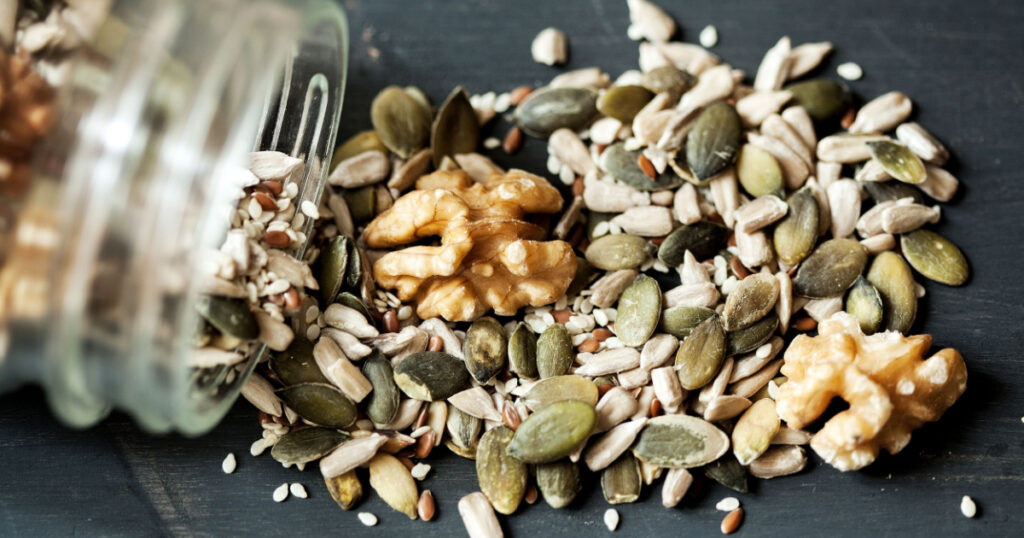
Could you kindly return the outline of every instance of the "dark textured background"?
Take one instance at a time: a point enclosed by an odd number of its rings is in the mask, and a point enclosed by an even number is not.
[[[1021,108],[1024,103],[1024,5],[1012,0],[852,1],[787,1],[661,0],[682,27],[684,39],[693,42],[705,24],[717,24],[721,37],[713,52],[752,75],[764,51],[785,33],[800,42],[831,40],[837,49],[821,72],[830,77],[841,61],[858,61],[867,75],[850,85],[863,100],[897,88],[915,100],[915,117],[954,151],[952,170],[962,181],[962,193],[945,207],[940,230],[966,251],[975,274],[966,287],[954,289],[928,282],[917,328],[934,334],[937,345],[958,347],[968,362],[968,391],[940,422],[919,429],[909,447],[896,457],[884,457],[863,472],[840,474],[813,457],[807,470],[793,477],[754,482],[752,493],[740,496],[747,513],[740,534],[881,535],[1020,534],[1023,522],[1020,503],[1024,493],[1024,366],[1021,325],[1022,188],[1024,161]],[[360,508],[377,514],[381,525],[368,530],[332,503],[315,468],[302,473],[284,469],[268,457],[250,458],[247,447],[260,433],[252,408],[240,403],[214,432],[199,439],[146,436],[120,414],[86,432],[69,431],[52,420],[38,391],[29,389],[0,398],[0,535],[336,535],[447,536],[464,534],[455,506],[458,498],[476,488],[473,465],[439,449],[425,487],[433,490],[439,503],[438,517],[431,523],[411,522],[370,495]],[[531,62],[528,45],[536,32],[550,24],[567,31],[571,45],[570,68],[599,65],[613,76],[637,65],[637,46],[625,37],[628,20],[625,1],[350,1],[345,2],[352,29],[351,63],[342,137],[369,127],[368,107],[376,91],[389,84],[418,84],[437,102],[457,83],[475,93],[543,83],[560,71]],[[715,484],[701,487],[677,510],[660,507],[660,482],[633,505],[618,506],[623,518],[618,535],[714,535],[723,514],[713,509],[716,500],[732,493]],[[558,513],[541,502],[501,521],[513,536],[606,533],[600,518],[606,506],[594,482],[588,482],[580,500]],[[499,164],[543,171],[544,145],[531,139],[519,156],[492,155]],[[311,497],[273,504],[271,490],[284,481],[305,483]],[[976,498],[980,516],[971,521],[960,515],[959,502],[964,493]],[[238,471],[230,476],[220,473],[220,461],[229,450],[239,455]],[[508,126],[497,121],[493,131],[500,137]]]

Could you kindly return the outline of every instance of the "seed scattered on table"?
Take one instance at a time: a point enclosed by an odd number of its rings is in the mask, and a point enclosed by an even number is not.
[[[288,483],[283,483],[274,490],[272,497],[275,502],[279,503],[284,502],[287,498],[289,494],[289,487]]]
[[[367,512],[358,512],[357,517],[361,523],[365,526],[370,527],[375,526],[378,522],[378,518],[374,514]]]
[[[965,517],[970,518],[974,518],[977,513],[977,507],[975,502],[970,496],[964,495],[961,500],[960,507],[961,512]]]
[[[237,462],[236,458],[234,454],[229,452],[222,462],[222,471],[226,474],[231,474],[235,471],[237,466]]]

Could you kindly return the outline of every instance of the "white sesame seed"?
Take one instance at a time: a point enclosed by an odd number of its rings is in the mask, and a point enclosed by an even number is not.
[[[568,299],[564,294],[555,302],[555,310],[563,310],[567,307],[568,303]]]
[[[859,65],[853,62],[847,62],[840,65],[836,68],[837,74],[842,78],[851,81],[859,80],[863,75],[863,70]]]
[[[282,212],[289,208],[291,204],[291,198],[282,198],[277,200],[276,204],[278,208],[278,211]]]
[[[297,183],[292,182],[288,182],[284,188],[282,194],[288,198],[293,198],[298,195],[299,188]]]
[[[283,293],[287,291],[291,286],[290,282],[284,279],[278,279],[269,284],[268,284],[264,290],[264,295],[274,295]]]
[[[603,518],[605,524],[609,531],[615,531],[619,524],[620,520],[620,516],[618,512],[614,508],[610,508],[605,511]]]
[[[272,497],[274,501],[278,503],[282,502],[287,499],[289,492],[289,488],[287,483],[283,483],[274,490]]]
[[[699,41],[702,46],[706,48],[714,47],[718,41],[718,33],[717,28],[713,25],[708,25],[699,33]]]
[[[563,164],[559,171],[559,179],[566,185],[571,185],[575,180],[575,174],[572,169],[568,166]]]
[[[614,235],[623,233],[622,227],[613,222],[609,221],[609,233]]]
[[[493,109],[497,114],[502,114],[508,110],[510,106],[510,101],[511,97],[509,93],[505,92],[498,95],[495,100]]]
[[[608,234],[609,232],[610,225],[609,221],[601,221],[596,224],[593,229],[592,234],[594,238],[597,238]]]
[[[571,341],[573,346],[579,346],[584,342],[592,337],[592,335],[588,333],[581,333],[573,336]]]
[[[594,310],[594,306],[592,302],[588,299],[582,299],[579,309],[581,313],[586,314],[590,314]]]
[[[315,323],[307,326],[306,333],[307,340],[311,342],[315,342],[319,337],[321,333],[321,327]]]
[[[397,313],[397,317],[400,321],[404,321],[410,319],[413,312],[412,307],[408,305],[405,305],[399,308]]]
[[[303,214],[310,218],[315,219],[319,219],[319,211],[316,205],[312,201],[306,200],[300,204],[300,209]]]
[[[965,495],[962,498],[960,506],[961,511],[964,516],[968,518],[974,518],[977,512],[977,507],[975,501],[970,497]]]
[[[302,229],[304,226],[306,221],[307,215],[301,213],[297,215],[296,214],[293,220],[291,226],[292,229],[297,231]]]
[[[237,462],[234,453],[229,452],[222,462],[222,471],[226,474],[230,474],[235,471],[237,466]]]
[[[617,315],[617,310],[613,308],[603,308],[603,312],[609,321],[610,322],[615,322]]]
[[[498,138],[494,137],[489,137],[484,140],[483,144],[485,148],[490,149],[495,149],[501,146],[501,142]]]
[[[267,232],[280,231],[286,231],[289,227],[288,223],[283,221],[275,221],[270,223],[267,227]]]
[[[774,400],[778,400],[779,386],[774,380],[770,380],[767,385],[767,389],[769,397]]]
[[[316,304],[309,306],[305,314],[305,320],[307,324],[314,323],[320,313],[319,307]]]
[[[366,512],[361,512],[357,514],[359,520],[364,526],[371,527],[376,525],[378,521],[377,517],[374,514]]]
[[[562,168],[562,164],[559,159],[553,155],[549,155],[546,163],[547,169],[549,173],[555,175],[559,174]]]
[[[298,483],[293,483],[289,486],[289,490],[292,496],[299,498],[304,499],[308,498],[308,494],[306,490],[302,484]]]
[[[740,501],[735,497],[725,497],[718,502],[715,507],[718,511],[730,512],[740,507]]]
[[[608,337],[603,343],[607,349],[616,349],[621,348],[626,346],[616,337]]]
[[[431,431],[431,426],[425,425],[418,428],[410,433],[410,437],[414,438],[418,438],[422,436]]]
[[[603,327],[607,325],[609,321],[608,318],[603,309],[594,309],[593,313],[595,320],[598,325]]]
[[[427,475],[431,469],[431,465],[420,462],[414,465],[410,472],[413,477],[417,480],[421,481],[426,478]]]
[[[258,219],[262,216],[263,212],[262,206],[253,198],[249,200],[248,209],[248,213],[250,217],[254,220]]]

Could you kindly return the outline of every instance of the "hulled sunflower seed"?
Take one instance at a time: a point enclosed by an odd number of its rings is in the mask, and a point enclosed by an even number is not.
[[[621,214],[613,218],[610,222],[620,226],[625,233],[637,235],[643,237],[658,237],[667,235],[673,230],[672,212],[666,207],[655,206],[631,207]]]
[[[771,48],[765,54],[758,68],[753,85],[754,89],[760,91],[772,91],[780,89],[788,77],[792,61],[791,56],[791,44],[788,36],[784,36]]]
[[[867,103],[859,109],[855,118],[848,130],[852,134],[875,133],[881,133],[891,130],[904,121],[911,114],[913,104],[908,97],[900,92],[894,91],[878,97]]]
[[[501,538],[503,533],[493,509],[487,497],[481,492],[475,492],[461,498],[458,503],[458,511],[468,534],[472,538]]]
[[[447,400],[452,406],[469,415],[477,418],[494,422],[501,422],[502,418],[488,392],[479,386],[464,390],[450,396]]]
[[[928,207],[923,205],[912,204],[898,205],[888,208],[881,213],[881,225],[883,232],[890,234],[904,234],[915,230],[928,223],[937,223],[941,217],[941,212],[939,206]]]
[[[790,55],[790,59],[787,79],[797,79],[816,68],[833,49],[832,43],[828,42],[816,42],[814,43],[806,43],[792,48]]]
[[[635,414],[640,407],[635,397],[621,387],[613,387],[602,396],[595,407],[597,419],[594,431],[598,433],[608,430]]]
[[[776,160],[781,168],[787,189],[796,189],[800,187],[810,174],[810,169],[807,163],[789,146],[780,140],[772,136],[757,134],[752,132],[747,135],[749,143],[771,154]]]
[[[551,153],[578,175],[582,176],[592,172],[596,172],[596,167],[587,148],[574,131],[564,128],[560,128],[551,133],[548,142]]]
[[[774,195],[762,195],[740,207],[735,213],[736,229],[749,233],[759,230],[771,224],[784,217],[789,209],[787,203]]]
[[[856,228],[857,221],[860,215],[861,199],[861,190],[859,185],[856,181],[849,179],[841,179],[834,182],[827,188],[828,204],[831,211],[830,220],[833,238],[844,238],[852,235]]]
[[[353,470],[357,467],[371,460],[388,439],[386,436],[374,434],[367,437],[355,438],[344,442],[329,454],[320,460],[319,467],[322,475],[327,479],[336,477]]]
[[[744,412],[751,404],[750,400],[738,396],[728,395],[724,395],[716,398],[707,404],[702,417],[709,422],[717,422],[733,418]]]
[[[783,105],[793,97],[789,91],[780,91],[760,92],[756,91],[736,101],[736,110],[743,121],[744,126],[749,128],[760,126],[767,117],[780,111]]]
[[[784,446],[772,447],[750,463],[749,468],[750,473],[754,476],[767,479],[794,474],[800,471],[806,466],[807,460],[806,453],[801,446]]]
[[[641,430],[646,424],[647,418],[642,418],[619,424],[604,434],[588,446],[583,459],[590,470],[595,472],[606,468],[627,451]]]
[[[551,27],[547,27],[536,35],[531,44],[531,54],[534,61],[549,66],[564,64],[567,60],[568,54],[568,45],[566,36],[561,30]]]
[[[646,0],[627,0],[631,24],[635,27],[637,35],[656,43],[663,43],[669,41],[675,33],[676,29],[675,23],[669,15],[659,7]]]
[[[855,163],[867,160],[873,156],[867,143],[886,141],[887,137],[881,135],[865,134],[858,135],[850,134],[838,134],[828,136],[818,141],[816,152],[817,158],[822,161],[846,164]]]
[[[916,122],[906,122],[896,128],[897,139],[926,162],[938,166],[944,165],[949,157],[949,153],[945,146]]]

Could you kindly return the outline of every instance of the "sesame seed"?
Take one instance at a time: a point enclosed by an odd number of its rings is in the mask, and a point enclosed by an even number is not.
[[[431,465],[420,462],[413,466],[410,472],[413,477],[417,480],[424,480],[431,469]]]
[[[319,219],[319,212],[317,207],[312,201],[306,200],[301,203],[300,208],[301,212],[308,217],[314,219]]]
[[[495,149],[501,146],[501,142],[498,138],[494,137],[489,137],[484,140],[483,144],[485,148],[490,149]]]
[[[966,495],[962,497],[960,508],[963,515],[968,518],[974,518],[977,512],[977,507],[975,501],[969,496]]]
[[[410,319],[413,312],[412,307],[408,305],[405,305],[399,308],[397,313],[397,317],[400,321],[404,321]]]
[[[699,33],[699,41],[702,46],[706,48],[714,47],[717,43],[719,38],[717,28],[713,25],[708,25]]]
[[[376,525],[378,521],[377,517],[374,514],[366,512],[361,512],[357,514],[359,520],[364,526],[371,527]]]
[[[289,490],[292,496],[299,498],[304,499],[308,498],[308,494],[306,490],[302,484],[298,483],[293,483],[289,486]]]
[[[275,502],[279,503],[284,501],[287,499],[289,492],[288,483],[283,483],[274,490],[272,497]]]
[[[863,77],[863,70],[859,65],[853,62],[847,62],[840,65],[836,68],[837,74],[842,78],[846,80],[853,81],[858,80]]]
[[[619,524],[620,520],[620,516],[618,512],[614,508],[610,508],[605,511],[603,518],[605,524],[609,531],[615,531]]]
[[[725,497],[718,502],[715,507],[718,511],[730,512],[740,507],[740,501],[735,497]]]
[[[229,452],[222,462],[222,471],[226,474],[230,474],[235,471],[237,466],[237,462],[234,453]]]

